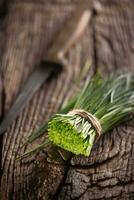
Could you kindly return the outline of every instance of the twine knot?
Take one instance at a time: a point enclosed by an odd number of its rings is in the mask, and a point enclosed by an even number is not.
[[[97,136],[96,140],[102,133],[102,128],[100,123],[98,119],[92,114],[82,109],[74,109],[72,110],[67,114],[78,115],[84,118],[90,123],[91,123],[95,130],[97,134],[96,136]]]

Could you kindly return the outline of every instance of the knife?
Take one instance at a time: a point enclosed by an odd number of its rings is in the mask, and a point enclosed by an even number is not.
[[[63,29],[59,34],[51,47],[46,54],[43,66],[42,64],[38,67],[35,70],[30,76],[14,103],[0,125],[0,135],[2,135],[12,123],[20,113],[25,107],[39,89],[44,82],[49,78],[54,71],[56,71],[57,67],[60,68],[59,66],[67,66],[67,62],[65,58],[65,56],[70,49],[80,38],[83,34],[91,17],[91,10],[87,9],[89,8],[89,0],[85,0],[83,1],[81,0],[76,7],[76,8],[73,15],[71,16],[71,20],[68,20]]]

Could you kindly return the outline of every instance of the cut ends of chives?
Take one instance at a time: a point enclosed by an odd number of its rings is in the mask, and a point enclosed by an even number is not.
[[[49,122],[48,131],[49,140],[54,144],[60,147],[77,155],[80,155],[89,156],[95,139],[96,134],[96,130],[94,128],[91,123],[84,118],[80,116],[76,115],[66,114],[58,114]]]

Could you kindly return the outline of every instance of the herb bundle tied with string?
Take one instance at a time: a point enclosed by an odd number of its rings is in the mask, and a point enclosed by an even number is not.
[[[92,148],[95,142],[101,135],[107,132],[119,124],[127,120],[134,111],[134,75],[129,73],[127,74],[117,75],[112,75],[106,80],[102,79],[98,74],[93,78],[91,80],[87,80],[84,87],[80,93],[75,100],[68,104],[62,112],[54,115],[49,121],[47,125],[48,131],[48,142],[41,145],[44,149],[45,144],[52,142],[53,144],[77,155],[82,154],[80,155],[89,156]],[[40,131],[46,131],[42,128],[36,132],[38,136]],[[35,138],[38,137],[34,135]],[[46,128],[46,124],[44,127]]]

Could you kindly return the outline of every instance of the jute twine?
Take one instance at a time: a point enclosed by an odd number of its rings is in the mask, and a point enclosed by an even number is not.
[[[95,116],[88,112],[82,109],[76,109],[69,111],[68,115],[69,114],[74,115],[78,115],[84,118],[90,123],[91,123],[95,130],[97,134],[96,135],[96,139],[99,138],[102,133],[102,129],[101,125],[99,121]]]

